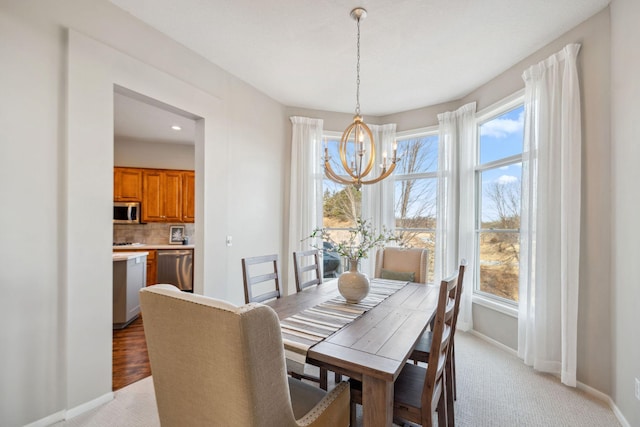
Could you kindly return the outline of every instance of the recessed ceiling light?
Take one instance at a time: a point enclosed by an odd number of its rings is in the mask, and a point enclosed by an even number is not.
[[[182,128],[181,127],[177,125],[175,125],[171,126],[172,129],[178,131],[180,131]]]

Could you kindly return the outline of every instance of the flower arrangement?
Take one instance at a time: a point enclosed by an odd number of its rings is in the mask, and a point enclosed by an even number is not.
[[[384,227],[379,234],[368,221],[358,218],[356,221],[356,227],[349,230],[349,238],[338,242],[334,240],[325,228],[316,228],[308,238],[313,239],[321,237],[323,241],[329,242],[334,246],[333,250],[340,255],[347,258],[352,262],[357,262],[362,258],[367,258],[369,251],[374,248],[384,246],[387,242],[399,240],[394,233]],[[311,245],[315,248],[322,249],[314,244]]]

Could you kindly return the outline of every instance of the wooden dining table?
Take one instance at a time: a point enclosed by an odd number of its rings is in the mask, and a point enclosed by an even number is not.
[[[393,417],[394,383],[412,351],[416,342],[434,316],[437,304],[437,287],[429,285],[407,282],[405,286],[353,321],[307,350],[306,362],[362,381],[363,426],[391,426]],[[335,297],[339,295],[335,279],[297,293],[282,297],[266,303],[275,310],[281,320]]]

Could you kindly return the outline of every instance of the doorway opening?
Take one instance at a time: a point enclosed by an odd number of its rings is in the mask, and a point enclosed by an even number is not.
[[[114,171],[124,169],[140,173],[140,177],[159,172],[172,176],[174,187],[179,190],[165,201],[147,199],[144,186],[138,195],[124,197],[140,198],[132,201],[140,204],[143,222],[130,224],[112,224],[114,248],[124,246],[127,250],[148,252],[147,263],[147,275],[140,287],[157,283],[157,248],[176,243],[172,234],[173,230],[180,229],[193,251],[193,238],[195,231],[195,131],[197,116],[123,87],[114,84]],[[125,328],[113,327],[112,346],[112,391],[117,390],[151,375],[146,345],[142,315],[131,310]],[[150,212],[151,206],[163,208],[165,202],[179,209],[184,215],[163,218],[159,216],[145,218],[145,209]],[[183,195],[183,191],[191,194],[190,202],[174,199]],[[188,185],[175,187],[176,173]],[[114,203],[120,197],[114,181]],[[114,290],[114,315],[116,311],[116,298]],[[131,292],[136,297],[138,292]]]

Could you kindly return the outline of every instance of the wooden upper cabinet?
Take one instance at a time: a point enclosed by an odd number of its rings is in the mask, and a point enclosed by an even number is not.
[[[141,215],[142,222],[195,222],[195,171],[173,170],[114,167],[114,201],[129,202],[141,202]]]
[[[183,222],[188,222],[192,223],[195,222],[195,172],[183,172],[182,183],[183,187],[182,194],[182,198],[183,202],[182,209]]]
[[[179,171],[164,171],[164,217],[167,222],[182,222],[182,210],[183,194],[182,196],[183,187],[182,180],[183,172]]]
[[[143,171],[143,195],[142,218],[143,222],[182,222],[182,171],[164,170],[158,170],[151,169]]]
[[[135,168],[118,168],[114,168],[114,201],[125,202],[140,202],[142,199],[142,170]]]
[[[164,222],[163,189],[163,172],[160,170],[144,170],[143,175],[143,203],[141,208],[142,212],[142,222]]]

